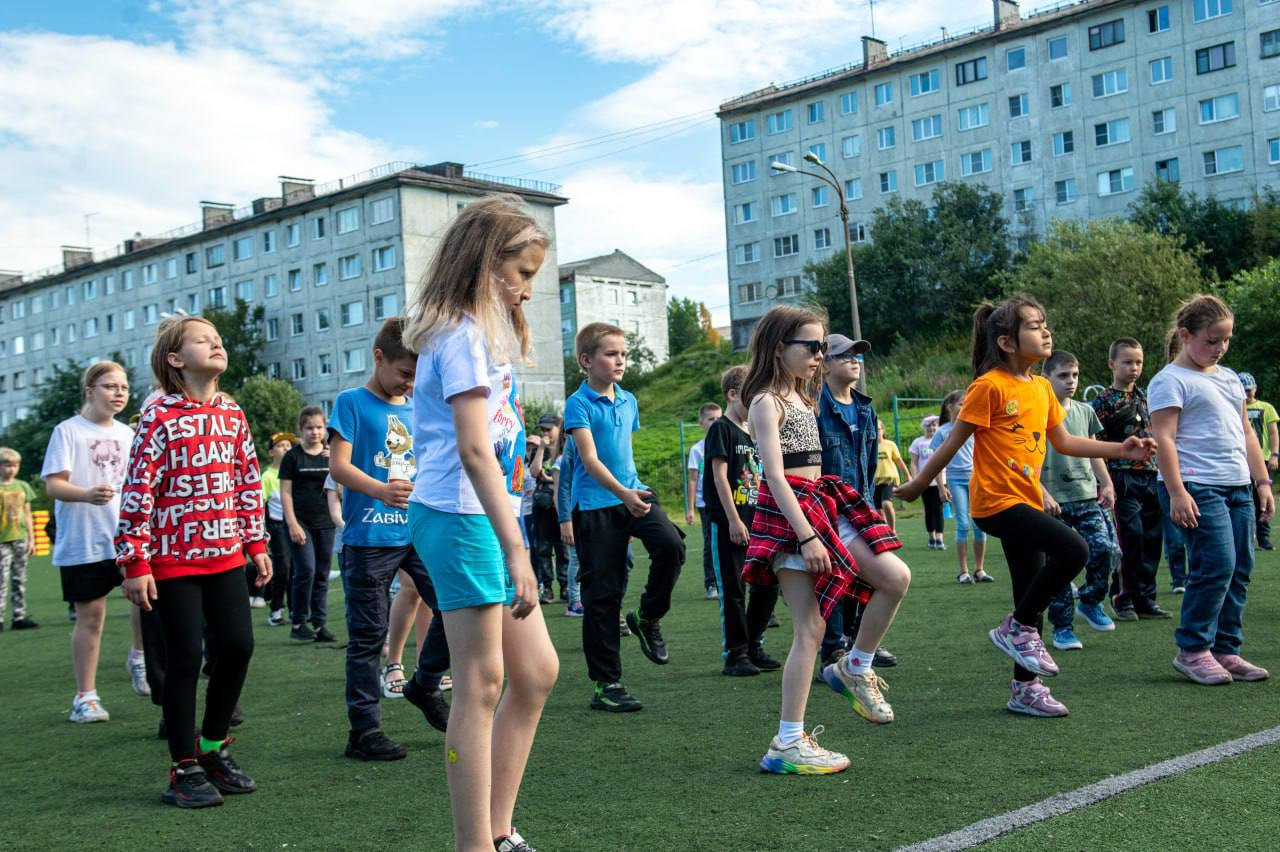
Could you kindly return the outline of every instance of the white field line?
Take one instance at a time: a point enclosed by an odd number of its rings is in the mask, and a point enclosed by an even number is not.
[[[1280,742],[1280,725],[1198,751],[1100,781],[1072,791],[1056,794],[1037,803],[974,823],[962,829],[908,846],[899,848],[898,852],[939,852],[968,849],[1027,826],[1104,801],[1132,789],[1236,756],[1252,750]]]

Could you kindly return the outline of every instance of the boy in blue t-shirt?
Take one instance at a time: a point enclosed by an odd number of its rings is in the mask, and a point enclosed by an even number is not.
[[[348,635],[346,654],[346,698],[351,729],[345,755],[363,760],[397,760],[406,756],[406,750],[381,730],[379,655],[387,634],[390,584],[399,570],[412,581],[429,608],[437,610],[434,587],[411,542],[407,510],[416,470],[411,433],[412,405],[405,396],[413,388],[417,357],[402,344],[400,318],[386,320],[373,343],[374,370],[365,386],[344,391],[336,398],[328,427],[330,435],[330,468],[332,477],[345,488],[342,510],[344,525],[343,577]],[[440,689],[440,678],[449,667],[449,650],[438,610],[424,642],[415,675],[404,687],[403,695],[422,710],[429,724],[444,732],[450,711]]]
[[[588,375],[579,388],[565,403],[564,429],[574,439],[579,462],[573,473],[573,537],[578,552],[581,595],[584,609],[583,641],[588,673],[595,686],[591,708],[611,712],[630,712],[643,706],[622,685],[618,622],[627,579],[627,550],[630,537],[639,538],[650,555],[650,570],[638,610],[625,616],[628,627],[639,639],[642,653],[657,665],[670,662],[658,621],[670,610],[672,592],[684,561],[683,535],[665,515],[652,491],[640,483],[632,452],[631,433],[640,428],[635,397],[617,385],[625,371],[627,350],[624,330],[605,323],[590,323],[578,333],[576,343],[579,365]]]

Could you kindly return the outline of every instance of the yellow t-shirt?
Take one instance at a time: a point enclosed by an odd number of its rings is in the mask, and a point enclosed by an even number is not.
[[[877,485],[884,484],[900,485],[900,474],[897,464],[903,461],[896,443],[886,438],[879,441],[877,455],[877,462],[875,472],[875,481]]]
[[[1048,381],[1040,376],[1023,379],[996,368],[980,376],[969,386],[958,419],[975,426],[972,474],[970,480],[970,504],[972,517],[990,517],[1021,502],[1039,510],[1043,508],[1040,478],[1048,444],[1048,432],[1064,420],[1065,414]]]

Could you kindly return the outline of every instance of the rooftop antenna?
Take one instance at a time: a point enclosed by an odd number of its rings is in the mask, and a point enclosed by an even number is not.
[[[874,7],[876,0],[867,0],[870,14],[870,22],[872,39],[876,37],[875,23],[874,18]]]

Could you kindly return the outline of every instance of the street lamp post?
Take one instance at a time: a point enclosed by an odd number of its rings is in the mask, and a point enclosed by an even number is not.
[[[771,168],[776,171],[800,174],[818,179],[829,185],[835,192],[840,201],[839,211],[843,229],[854,338],[858,340],[863,339],[862,335],[855,274],[849,230],[849,213],[843,190],[834,174],[815,153],[809,152],[804,156],[804,160],[817,166],[824,174],[802,170],[788,164],[777,162],[771,163]],[[859,374],[859,390],[865,393],[865,368]]]

